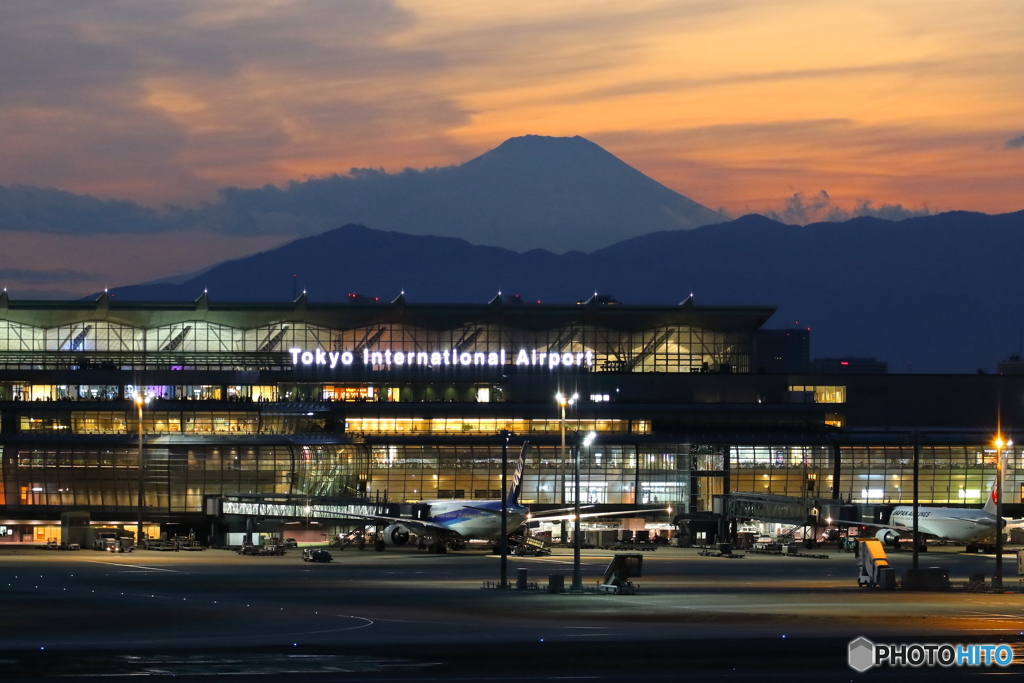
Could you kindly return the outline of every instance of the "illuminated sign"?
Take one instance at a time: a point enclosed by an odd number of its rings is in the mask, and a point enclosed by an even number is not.
[[[359,354],[348,351],[326,351],[320,348],[309,350],[298,348],[290,348],[293,366],[324,366],[330,369],[350,367],[354,365],[375,369],[388,369],[405,366],[437,368],[450,367],[502,367],[509,365],[520,367],[545,367],[549,370],[592,367],[594,363],[593,351],[565,352],[541,351],[536,349],[520,349],[512,355],[504,349],[488,352],[472,352],[449,349],[430,351],[372,351],[365,349]]]

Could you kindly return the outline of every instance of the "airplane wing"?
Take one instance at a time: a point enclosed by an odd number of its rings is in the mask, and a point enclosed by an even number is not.
[[[589,518],[615,516],[625,516],[644,513],[650,514],[653,513],[667,512],[668,508],[649,508],[615,512],[585,513],[580,515],[580,519]],[[536,515],[532,515],[527,521],[543,521],[547,522],[551,521],[570,520],[575,518],[575,515],[569,514],[550,516],[546,516],[546,513],[539,513]],[[560,512],[557,509],[549,512]]]
[[[500,516],[502,510],[498,509],[488,509],[471,505],[467,505],[463,508],[480,512]],[[549,510],[536,514],[540,515],[544,515],[543,519],[548,520],[553,518],[546,516],[552,513],[563,512],[569,510],[573,510],[573,508],[561,508],[563,509]],[[597,515],[622,514],[630,514],[628,513],[591,513]],[[586,506],[581,506],[581,509],[592,508],[596,506],[588,505]],[[566,518],[573,518],[571,514],[564,517]],[[532,519],[540,519],[536,516],[533,516]],[[583,517],[589,516],[585,514],[580,516]],[[563,517],[558,517],[554,519],[562,519]]]
[[[887,529],[906,534],[908,538],[914,533],[912,527],[899,526],[873,522],[859,522],[847,520],[842,520],[832,519],[831,524],[835,526],[849,526],[868,527],[878,529]],[[939,537],[919,529],[919,535],[928,538],[937,538]]]
[[[954,516],[950,515],[949,519],[965,522],[977,525],[982,525],[983,523],[982,521],[975,519],[971,519]]]
[[[472,506],[466,505],[463,509],[468,509],[490,514],[497,515],[501,516],[501,510],[494,510],[488,509]]]
[[[535,514],[539,515],[548,515],[556,513],[571,512],[575,510],[575,508],[571,506],[563,508],[547,510]],[[579,509],[588,509],[596,506],[589,504],[587,505],[581,505]]]

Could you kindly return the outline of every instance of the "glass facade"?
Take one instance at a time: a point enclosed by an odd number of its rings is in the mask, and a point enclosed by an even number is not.
[[[428,418],[370,418],[349,418],[346,422],[346,433],[361,435],[466,434],[479,434],[492,435],[502,430],[523,434],[559,433],[563,427],[560,419],[514,419],[462,417]],[[576,431],[604,433],[628,433],[645,434],[650,432],[650,422],[646,420],[626,420],[616,419],[580,420],[572,420],[568,428]]]
[[[369,483],[371,492],[375,491],[390,500],[413,502],[426,499],[470,497],[474,498],[497,497],[493,492],[501,490],[501,447],[497,445],[440,445],[436,446],[374,445],[370,447]],[[691,458],[689,444],[650,446],[619,444],[582,448],[580,453],[581,503],[624,505],[650,504],[684,506],[687,502]],[[523,479],[521,500],[527,504],[574,504],[574,457],[571,445],[563,452],[559,445],[543,445],[529,448]],[[510,449],[510,459],[515,459],[517,450]]]
[[[837,488],[834,482],[834,449],[828,446],[788,446],[735,447],[731,474],[732,490],[788,496],[811,496],[829,498],[836,487],[842,500],[854,503],[912,503],[914,446],[899,446],[861,446],[840,448],[840,480]],[[980,505],[986,501],[996,476],[996,452],[991,446],[921,446],[918,483],[920,503],[927,505]],[[1007,488],[1012,499],[1019,496],[1018,473],[1019,454],[1017,448],[1003,451],[1009,466]]]
[[[501,489],[501,447],[496,444],[378,444],[353,440],[342,445],[145,445],[146,507],[165,512],[201,512],[203,495],[283,494],[343,497],[364,495],[394,502],[413,502],[438,498],[491,498]],[[722,492],[727,458],[732,491],[803,497],[831,498],[834,487],[834,449],[826,446],[701,446],[684,443],[649,444],[599,443],[581,450],[581,503],[601,505],[671,505],[681,510],[708,509],[712,495]],[[138,446],[7,446],[3,453],[2,493],[8,506],[134,507],[138,483]],[[985,502],[995,477],[995,452],[990,447],[922,447],[918,497],[924,505],[979,505]],[[841,447],[839,498],[852,503],[906,503],[911,501],[913,448],[909,446]],[[571,441],[564,453],[560,445],[530,446],[523,481],[522,498],[527,504],[573,504],[573,453]],[[1013,448],[1006,452],[1009,467],[1007,488],[1015,498],[1024,482],[1018,473],[1019,453]]]
[[[359,494],[359,474],[366,471],[365,448],[346,445],[206,445],[145,446],[143,478],[147,512],[164,514],[202,512],[203,496],[238,494],[285,494],[336,497],[350,497]],[[3,483],[7,507],[57,506],[70,508],[135,508],[138,498],[138,448],[123,446],[54,446],[40,447],[7,445],[3,452]]]
[[[323,416],[297,415],[293,413],[283,413],[251,411],[201,411],[145,409],[142,418],[142,430],[144,434],[180,434],[201,435],[260,434],[281,435],[325,432],[328,423]],[[126,410],[113,407],[109,410],[65,411],[31,409],[24,412],[19,417],[20,431],[85,435],[108,434],[139,434],[138,412],[132,408]]]
[[[753,330],[721,330],[710,315],[694,316],[677,307],[646,315],[650,324],[637,328],[635,319],[622,326],[611,315],[605,322],[585,308],[562,307],[555,310],[521,304],[511,315],[499,315],[491,308],[467,307],[456,316],[449,310],[442,311],[452,324],[439,327],[425,315],[385,306],[366,309],[350,306],[334,307],[331,324],[315,324],[301,320],[281,320],[245,328],[181,314],[173,324],[133,325],[96,318],[48,327],[0,319],[0,369],[195,369],[199,370],[288,369],[296,363],[292,350],[350,353],[356,366],[367,359],[376,370],[386,364],[436,368],[453,364],[457,354],[464,364],[495,365],[491,360],[504,352],[504,366],[522,365],[519,351],[526,351],[530,367],[574,364],[595,372],[693,372],[726,369],[737,372],[748,372]],[[61,392],[56,385],[25,396],[21,400],[78,398],[71,392]],[[544,326],[517,324],[517,319],[535,310]],[[220,400],[219,387],[207,393],[197,386],[187,393]],[[235,318],[276,316],[239,316]]]

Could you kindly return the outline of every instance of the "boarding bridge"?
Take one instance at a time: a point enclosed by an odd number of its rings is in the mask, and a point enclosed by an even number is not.
[[[206,496],[205,511],[207,515],[222,519],[229,516],[238,516],[265,519],[277,519],[287,521],[299,521],[303,520],[322,521],[343,520],[360,521],[369,516],[400,517],[414,519],[424,519],[428,512],[427,506],[419,504],[406,504],[374,502],[364,499],[351,499],[316,497],[280,494]]]
[[[809,497],[805,498],[763,494],[735,492],[713,496],[713,513],[724,519],[758,520],[758,521],[797,525],[818,524],[829,518],[843,519],[841,507],[838,500]]]

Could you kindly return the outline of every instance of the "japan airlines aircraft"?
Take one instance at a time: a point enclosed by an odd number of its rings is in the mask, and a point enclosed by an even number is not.
[[[967,544],[967,552],[975,552],[981,545],[988,546],[985,542],[994,538],[997,529],[1007,526],[1006,519],[997,525],[996,508],[996,484],[994,483],[987,503],[982,510],[955,508],[918,506],[918,530],[921,537],[952,541]],[[876,539],[892,547],[896,547],[901,539],[913,539],[913,506],[902,505],[894,508],[890,516],[889,524],[867,523],[852,523],[861,526],[877,528]],[[1013,520],[1012,525],[1024,520]],[[842,524],[851,524],[843,520]]]
[[[408,544],[412,536],[432,538],[436,548],[450,543],[456,549],[466,540],[498,540],[501,536],[501,517],[503,505],[507,511],[507,531],[511,533],[523,526],[528,521],[553,521],[563,519],[571,519],[573,515],[547,516],[532,516],[528,507],[518,502],[528,446],[524,441],[506,498],[502,500],[442,499],[421,501],[429,507],[429,516],[424,519],[370,515],[352,515],[358,518],[385,527],[379,538],[378,550],[388,546],[402,546]],[[629,514],[659,512],[660,510],[645,509],[622,512],[611,512],[580,514],[581,518],[605,516],[621,516]],[[563,512],[553,509],[550,513]]]

